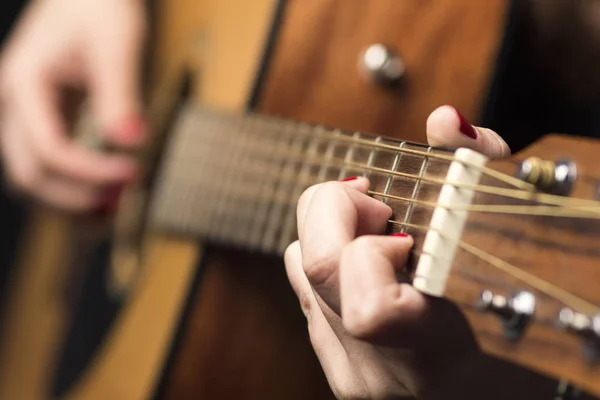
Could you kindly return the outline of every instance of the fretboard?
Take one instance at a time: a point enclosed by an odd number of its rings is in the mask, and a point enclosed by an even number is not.
[[[409,231],[419,243],[424,233],[410,228],[410,224],[428,224],[433,210],[421,202],[436,202],[441,188],[437,181],[445,178],[449,162],[426,155],[443,152],[425,146],[378,137],[288,121],[254,114],[236,115],[202,109],[189,105],[181,110],[159,169],[151,206],[150,221],[155,227],[175,233],[201,237],[212,241],[231,244],[268,253],[282,253],[289,244],[296,239],[296,203],[303,191],[313,184],[355,176],[364,176],[370,178],[372,195],[390,205],[394,211],[394,219],[401,223],[389,226],[392,231]]]

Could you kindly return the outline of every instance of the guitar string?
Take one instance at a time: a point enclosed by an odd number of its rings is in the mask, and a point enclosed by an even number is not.
[[[600,206],[600,202],[582,199],[577,199],[535,192],[495,187],[495,186],[457,184],[457,186],[492,194],[525,200],[535,200],[553,205],[575,204],[585,206],[593,209],[596,206]],[[361,144],[368,147],[382,147],[397,152],[402,151],[419,155],[425,157],[433,157],[439,155],[435,153],[421,152],[415,150],[397,147],[380,143],[371,142],[362,138]],[[357,168],[370,169],[405,177],[416,178],[410,174],[407,174],[366,165],[367,164],[353,163]],[[316,140],[321,138],[314,135],[310,132],[307,132],[311,127],[307,125],[305,130],[301,130],[297,129],[295,133],[301,136],[306,136]],[[332,136],[336,140],[341,140],[346,141],[357,138],[351,138],[341,135],[335,135],[336,131],[328,132],[321,128],[323,134]],[[306,161],[301,153],[293,153],[285,152],[278,152],[280,156],[292,157],[300,156],[299,161]],[[423,180],[428,180],[440,184],[444,184],[443,180],[424,177]],[[446,161],[457,161],[452,156],[440,155]],[[321,161],[318,157],[311,157],[312,161],[317,163]],[[346,160],[334,159],[337,163],[344,163]],[[507,175],[505,176],[515,180],[519,179],[510,177]],[[532,196],[537,198],[532,199]]]
[[[545,197],[543,193],[535,193],[484,185],[479,185],[465,184],[458,182],[452,182],[452,186],[505,197],[515,198],[521,200],[530,200],[553,205],[561,206],[565,207],[564,197],[556,196],[549,198]],[[330,167],[345,168],[351,168],[359,170],[368,170],[374,172],[427,182],[437,184],[441,186],[448,183],[445,179],[435,178],[429,177],[377,167],[371,166],[367,164],[350,162],[339,158],[333,158],[327,161]],[[582,210],[580,217],[588,217],[593,212],[600,212],[600,207],[589,206],[598,202],[582,199],[580,199],[582,204],[577,207],[568,207]],[[536,207],[538,208],[533,215],[557,215],[561,213],[556,207],[549,207],[547,211],[540,211],[539,206],[522,206],[522,211],[517,211],[516,206],[504,206],[511,207],[514,212],[521,214],[527,214],[525,207]],[[269,156],[275,155],[288,158],[288,159],[300,155],[299,153],[285,152],[270,152]],[[319,166],[322,161],[320,156],[312,156],[300,160],[305,163],[309,162]],[[254,171],[260,173],[269,172],[273,170],[267,167],[260,171]],[[482,205],[478,211],[497,212],[503,211],[492,211],[488,208],[484,209]],[[535,197],[542,197],[541,201]],[[570,216],[577,216],[571,212]],[[563,215],[569,214],[563,211]]]
[[[513,205],[479,204],[459,205],[443,204],[432,201],[428,201],[404,197],[370,190],[366,193],[373,196],[395,200],[407,203],[433,208],[440,206],[449,210],[488,213],[516,215],[543,216],[577,218],[600,219],[600,214],[592,212],[586,209],[574,209],[562,207],[550,207],[542,205]],[[277,196],[269,198],[251,190],[246,190],[240,185],[236,185],[233,193],[230,189],[227,194],[252,198],[255,200],[271,200],[275,202],[289,207],[296,205],[296,200],[289,199],[285,196]],[[308,186],[321,182],[311,177],[298,178],[289,172],[288,176],[282,176],[274,182],[283,183],[293,183]],[[224,189],[214,185],[211,190],[216,191]]]
[[[600,202],[593,200],[565,197],[543,193],[485,185],[475,184],[466,184],[458,182],[452,182],[452,185],[456,187],[494,195],[522,200],[535,201],[549,205],[561,206],[579,209],[592,212],[600,212]],[[362,163],[356,163],[337,158],[332,158],[327,161],[329,166],[340,168],[349,167],[359,170],[366,170],[421,181],[443,185],[449,183],[444,179],[421,176],[415,174],[403,172],[377,167]],[[284,151],[270,152],[269,156],[275,155],[280,157],[293,158],[299,157],[298,162],[311,163],[318,166],[323,160],[321,156],[303,157],[302,153],[297,153]]]
[[[535,190],[534,185],[503,173],[484,166],[484,167],[462,160],[456,160],[454,156],[437,153],[432,153],[413,149],[409,149],[361,138],[350,136],[335,134],[341,130],[329,130],[323,127],[319,126],[314,127],[307,124],[297,123],[276,119],[258,114],[253,114],[253,117],[260,120],[268,124],[279,123],[280,126],[295,124],[294,135],[300,135],[310,137],[311,139],[320,138],[327,138],[338,141],[348,142],[352,144],[365,146],[373,148],[389,150],[406,154],[418,155],[448,161],[458,161],[470,167],[475,168],[485,174],[510,185],[525,190]],[[318,131],[318,135],[313,132]]]
[[[424,206],[432,208],[441,207],[450,210],[476,212],[510,214],[518,215],[541,216],[564,217],[581,218],[600,219],[600,214],[587,212],[581,210],[558,207],[552,207],[536,205],[506,205],[484,204],[456,205],[439,203],[430,201],[426,201],[398,196],[370,190],[369,189],[368,194],[379,197],[392,199]]]
[[[468,166],[476,169],[487,175],[510,185],[521,189],[526,193],[534,193],[535,186],[519,179],[487,167],[482,167],[463,160],[456,160],[454,156],[411,149],[383,143],[357,137],[344,135],[341,130],[329,130],[321,126],[313,126],[306,124],[271,117],[267,117],[259,114],[252,114],[248,117],[261,120],[266,124],[277,124],[279,121],[279,127],[287,125],[295,124],[294,135],[299,135],[315,139],[326,137],[333,141],[341,141],[372,148],[383,149],[406,154],[418,155],[427,158],[434,158],[451,162],[456,161]],[[536,196],[541,196],[541,202],[556,205],[562,205],[574,202],[578,204],[583,202],[589,205],[586,207],[600,207],[600,202],[591,200],[580,199],[576,199],[542,193],[536,193]],[[523,200],[523,193],[512,192],[512,194],[504,189],[506,195],[513,197],[517,196]],[[504,195],[497,193],[489,193],[493,194]]]
[[[508,262],[488,253],[481,249],[462,240],[457,241],[458,247],[478,258],[499,270],[523,282],[554,299],[582,313],[589,315],[594,315],[600,312],[600,308],[576,295],[556,286],[549,282],[526,271],[513,265]],[[428,232],[435,231],[446,240],[452,239],[442,234],[439,230],[427,226],[402,222],[394,220],[387,221],[392,224]]]
[[[535,186],[522,180],[484,166],[477,165],[467,161],[462,160],[458,160],[453,156],[434,153],[411,149],[403,148],[378,142],[372,142],[366,139],[344,136],[340,136],[341,140],[349,142],[353,144],[358,144],[379,149],[384,149],[405,154],[419,155],[425,158],[433,158],[443,160],[450,162],[459,162],[469,167],[480,171],[485,174],[498,180],[520,189],[530,191],[535,190]],[[332,133],[329,132],[325,132],[325,136],[334,137]]]

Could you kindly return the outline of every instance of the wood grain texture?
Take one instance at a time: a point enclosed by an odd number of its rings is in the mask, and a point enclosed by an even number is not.
[[[505,12],[509,2],[505,0],[474,1],[470,0],[385,0],[376,2],[329,0],[289,0],[282,28],[261,97],[260,108],[264,112],[336,127],[398,138],[419,143],[425,143],[425,122],[430,112],[444,104],[453,104],[470,120],[475,121],[478,117],[495,64],[496,55],[502,39]],[[373,43],[384,43],[399,53],[405,62],[407,70],[405,80],[398,89],[387,90],[365,80],[358,74],[357,63],[360,52]]]
[[[277,257],[267,257],[240,251],[212,247],[203,261],[207,269],[203,272],[202,283],[192,300],[194,307],[186,318],[184,335],[178,346],[178,355],[165,386],[164,398],[172,399],[194,399],[198,398],[225,399],[333,399],[319,364],[310,346],[305,318],[299,310],[297,300],[288,283],[281,260]]]
[[[446,295],[460,306],[466,314],[483,350],[510,361],[559,379],[563,377],[596,395],[600,395],[600,366],[586,363],[583,358],[581,340],[574,335],[556,330],[555,322],[561,308],[566,305],[522,280],[517,279],[464,251],[459,251],[453,268]],[[463,237],[464,241],[481,249],[594,305],[600,309],[600,292],[598,288],[600,277],[598,240],[600,236],[600,222],[596,219],[587,219],[479,213],[471,212]],[[595,141],[558,136],[548,136],[508,161],[489,163],[492,168],[514,175],[517,165],[516,159],[521,160],[534,155],[544,159],[554,160],[566,157],[576,162],[578,170],[578,178],[572,197],[595,200],[600,176],[595,161],[600,150],[600,143]],[[520,341],[510,343],[503,335],[499,318],[491,313],[481,313],[475,310],[475,303],[482,291],[487,289],[505,297],[519,290],[529,290],[537,297],[537,307],[534,321]],[[475,204],[525,204],[519,201],[479,193],[474,200]],[[492,179],[483,179],[483,184],[499,184]]]

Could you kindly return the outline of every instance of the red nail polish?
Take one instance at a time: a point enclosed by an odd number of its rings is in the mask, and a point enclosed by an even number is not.
[[[394,233],[389,235],[389,236],[396,237],[408,237],[408,234],[403,232],[397,232],[399,233]]]
[[[123,119],[114,129],[115,134],[126,141],[138,143],[142,142],[145,138],[146,134],[146,127],[145,122],[141,116],[137,114],[133,114]]]
[[[101,195],[100,201],[100,205],[95,209],[95,214],[101,216],[105,216],[113,214],[117,211],[119,203],[120,198],[125,186],[121,184],[106,188]]]
[[[359,178],[355,176],[354,177],[350,177],[343,179],[343,182],[346,182],[356,180]]]
[[[462,134],[472,139],[477,139],[477,132],[475,128],[464,118],[460,112],[456,110],[456,112],[458,116],[460,121],[460,125],[459,129]]]

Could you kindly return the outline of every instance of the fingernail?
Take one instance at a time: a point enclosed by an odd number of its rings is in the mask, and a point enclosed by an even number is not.
[[[94,212],[96,215],[103,216],[112,215],[117,211],[121,195],[126,185],[121,184],[117,184],[105,189],[100,196],[100,204]]]
[[[459,129],[462,134],[472,139],[476,140],[477,138],[477,132],[475,128],[470,124],[458,110],[456,110],[456,112],[458,116],[460,121],[460,125]]]
[[[356,180],[359,178],[355,176],[352,177],[350,177],[343,179],[343,182],[346,182]]]
[[[141,143],[145,140],[146,134],[146,125],[144,119],[138,114],[132,114],[121,121],[118,125],[114,127],[114,132],[120,138],[133,143]]]
[[[394,233],[389,235],[389,236],[396,237],[408,237],[408,234],[403,232],[397,232],[399,233]]]

